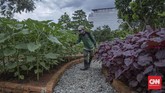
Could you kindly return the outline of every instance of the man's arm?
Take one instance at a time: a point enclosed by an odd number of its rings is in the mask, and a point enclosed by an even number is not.
[[[89,36],[91,40],[95,46],[96,48],[96,41],[92,33],[89,33]]]
[[[81,38],[79,34],[77,42],[74,44],[77,44],[81,42]]]

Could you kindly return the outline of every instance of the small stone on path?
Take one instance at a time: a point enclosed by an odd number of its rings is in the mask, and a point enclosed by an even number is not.
[[[66,71],[64,73],[57,85],[54,89],[54,92],[52,93],[116,93],[114,89],[105,81],[105,78],[101,72],[101,63],[97,62],[92,62],[91,66],[88,70],[84,71],[82,71],[79,69],[83,67],[83,63],[78,64],[73,66],[69,69]]]

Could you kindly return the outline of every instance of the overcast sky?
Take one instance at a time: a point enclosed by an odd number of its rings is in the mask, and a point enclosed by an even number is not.
[[[70,18],[75,10],[83,9],[86,13],[88,15],[91,11],[91,9],[100,8],[114,7],[114,1],[116,0],[43,0],[41,1],[36,3],[36,8],[33,12],[27,13],[15,14],[15,18],[21,20],[29,18],[37,20],[54,20],[56,23],[57,21],[64,12],[67,12],[70,16]]]

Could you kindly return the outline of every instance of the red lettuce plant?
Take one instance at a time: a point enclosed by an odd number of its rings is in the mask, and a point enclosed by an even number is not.
[[[122,81],[129,86],[134,89],[141,93],[146,92],[144,93],[148,92],[147,87],[147,76],[152,75],[159,75],[163,77],[164,79],[165,75],[165,29],[163,28],[159,30],[156,30],[148,29],[142,32],[140,32],[136,34],[128,36],[125,40],[115,39],[114,41],[108,42],[103,42],[99,47],[98,51],[96,52],[96,56],[97,60],[102,60],[102,64],[105,68],[105,66],[109,68],[109,75],[108,79],[111,81],[114,79],[118,79]],[[149,91],[154,93],[156,91]],[[158,92],[162,91],[164,90],[158,90],[160,91]]]

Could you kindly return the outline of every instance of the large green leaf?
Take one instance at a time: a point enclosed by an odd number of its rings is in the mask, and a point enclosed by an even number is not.
[[[23,29],[23,30],[19,32],[25,35],[29,34],[29,30],[27,29]]]
[[[19,72],[16,71],[14,74],[15,77],[19,75]]]
[[[42,46],[41,45],[41,44],[29,43],[27,45],[29,51],[33,52]]]
[[[27,49],[27,44],[25,43],[20,43],[16,45],[15,48],[20,49]]]
[[[0,57],[3,57],[4,56],[3,52],[0,52]],[[0,51],[3,51],[3,49],[0,49]]]
[[[2,65],[0,63],[0,73],[4,71],[4,69]]]
[[[6,40],[10,38],[10,36],[6,36],[8,37],[0,38],[0,43],[2,43],[6,41]]]
[[[32,56],[27,56],[27,62],[30,62],[35,61],[36,58]]]
[[[34,67],[34,65],[30,65],[30,68],[29,66],[28,70],[32,70]]]
[[[11,24],[7,24],[8,27],[12,29],[15,27]]]
[[[0,39],[3,39],[5,37],[5,33],[1,33],[0,35]]]
[[[8,70],[9,69],[13,69],[17,67],[17,63],[15,61],[15,63],[7,65]]]
[[[45,54],[46,59],[47,58],[54,59],[57,59],[57,54],[51,52],[47,54]]]
[[[41,69],[38,69],[34,70],[34,72],[35,74],[40,73],[43,71]]]
[[[7,48],[3,51],[5,57],[6,56],[10,56],[16,53],[16,50],[14,49]]]
[[[68,49],[64,46],[62,46],[62,49]]]
[[[19,75],[19,72],[18,71],[14,73],[15,78],[17,75],[18,77],[18,78],[23,80],[24,79],[24,75]]]
[[[49,35],[48,38],[51,42],[59,44],[61,44],[61,43],[57,38],[52,35]]]
[[[45,66],[47,65],[43,62],[40,62],[41,67],[42,66],[47,70],[49,70],[49,66]]]
[[[19,75],[19,79],[23,80],[24,79],[24,75]]]
[[[22,65],[21,68],[23,70],[28,70],[28,67],[26,65]]]
[[[60,63],[56,60],[55,60],[51,62],[53,63],[51,64],[55,65],[58,65]]]
[[[18,30],[23,28],[23,24],[17,24],[16,27],[17,31]]]

